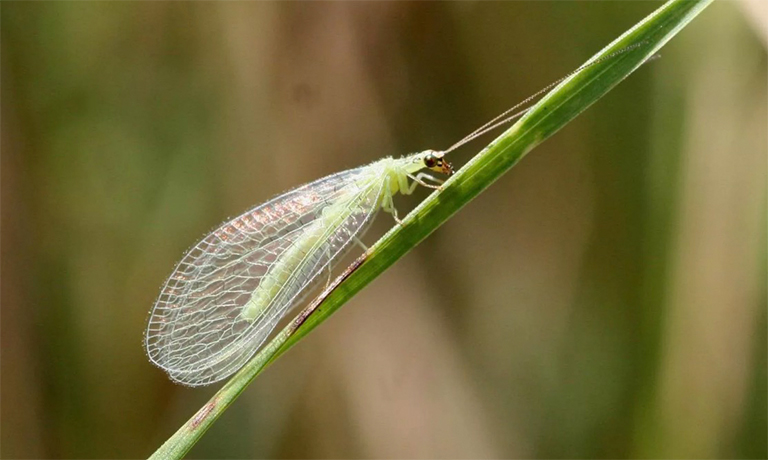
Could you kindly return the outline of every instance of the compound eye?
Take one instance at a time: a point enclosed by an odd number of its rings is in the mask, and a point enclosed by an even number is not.
[[[429,154],[424,157],[424,163],[427,168],[432,168],[436,165],[438,164],[438,160],[433,154]]]

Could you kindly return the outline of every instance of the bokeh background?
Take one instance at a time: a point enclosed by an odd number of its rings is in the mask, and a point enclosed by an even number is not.
[[[716,2],[663,50],[661,59],[647,65],[533,153],[259,377],[189,455],[193,458],[430,457],[627,457],[766,458],[766,349],[767,3],[755,1]],[[2,2],[2,456],[34,458],[136,458],[148,455],[216,391],[176,386],[146,360],[141,342],[147,314],[164,280],[186,249],[221,221],[298,184],[386,156],[449,145],[517,101],[571,70],[661,4],[654,2],[348,3]],[[453,162],[463,165],[489,138],[456,152]],[[383,216],[365,239],[372,243],[393,221]],[[397,203],[404,212],[426,194],[422,191]]]

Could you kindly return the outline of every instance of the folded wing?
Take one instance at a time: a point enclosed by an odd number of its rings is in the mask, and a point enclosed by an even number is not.
[[[259,349],[281,319],[313,290],[320,278],[347,251],[354,236],[362,234],[371,222],[382,193],[381,181],[360,179],[370,177],[373,172],[368,166],[328,176],[288,192],[221,225],[188,251],[166,282],[151,312],[145,336],[145,346],[151,361],[166,371],[174,381],[191,386],[204,385],[223,379],[237,370]],[[324,233],[325,237],[307,253],[283,287],[254,321],[246,320],[240,313],[271,266],[316,223],[324,208],[340,199],[349,201],[349,212]],[[351,192],[355,200],[348,200]]]

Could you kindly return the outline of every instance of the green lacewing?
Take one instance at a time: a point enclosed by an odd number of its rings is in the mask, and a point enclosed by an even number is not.
[[[452,175],[454,169],[444,158],[446,154],[480,136],[524,115],[529,109],[519,109],[544,92],[590,66],[640,46],[642,42],[588,63],[549,85],[493,119],[444,151],[428,150],[398,158],[388,157],[367,165],[333,174],[291,190],[224,223],[206,236],[185,254],[165,283],[151,311],[145,335],[145,347],[150,361],[167,372],[173,381],[190,386],[206,385],[226,378],[245,364],[265,342],[281,319],[310,295],[324,277],[367,229],[379,209],[389,213],[399,222],[393,199],[396,194],[411,194],[418,185],[437,189],[442,181],[426,171]]]

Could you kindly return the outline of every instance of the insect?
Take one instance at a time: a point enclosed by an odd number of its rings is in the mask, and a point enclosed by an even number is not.
[[[145,347],[151,362],[166,371],[172,380],[190,386],[206,385],[221,380],[236,371],[252,357],[290,310],[301,303],[325,277],[370,225],[378,209],[387,212],[400,224],[393,198],[397,194],[411,194],[418,185],[439,189],[442,181],[429,173],[433,171],[450,177],[454,170],[444,155],[472,140],[525,114],[527,109],[512,113],[545,91],[586,67],[600,61],[593,61],[551,84],[498,116],[444,151],[427,150],[396,159],[389,157],[364,166],[330,175],[287,192],[224,223],[206,236],[186,253],[167,280],[151,311],[145,336]],[[626,48],[603,59],[631,49]]]

